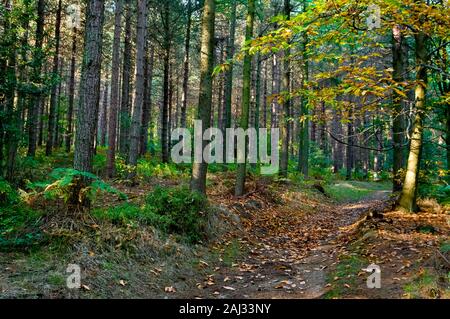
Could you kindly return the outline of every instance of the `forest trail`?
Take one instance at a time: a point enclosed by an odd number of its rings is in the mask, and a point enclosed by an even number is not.
[[[352,225],[368,212],[385,204],[391,192],[384,190],[378,190],[355,202],[336,203],[330,207],[321,207],[313,213],[293,219],[291,214],[275,214],[277,220],[272,221],[270,225],[277,225],[275,229],[264,223],[258,223],[258,220],[253,221],[252,226],[248,231],[249,236],[240,240],[249,249],[240,262],[232,264],[232,267],[222,269],[207,278],[204,285],[197,288],[204,288],[190,293],[188,297],[205,298],[233,298],[259,299],[320,298],[327,292],[327,279],[330,267],[337,263],[337,257],[345,246],[339,242],[339,236],[344,227]],[[261,213],[259,222],[265,220],[264,213]]]

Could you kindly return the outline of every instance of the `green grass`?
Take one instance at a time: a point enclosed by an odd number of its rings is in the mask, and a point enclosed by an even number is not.
[[[342,181],[337,183],[325,186],[326,192],[334,199],[340,202],[353,202],[361,200],[369,196],[373,193],[377,191],[389,191],[391,187],[390,183],[370,182],[348,181]]]
[[[352,287],[356,286],[358,277],[358,273],[365,267],[369,264],[368,261],[364,260],[361,256],[357,255],[351,255],[349,256],[342,256],[339,263],[334,271],[328,274],[327,283],[332,284],[332,289],[327,292],[324,297],[326,299],[330,299],[339,298],[343,296],[348,288],[345,287],[346,283]]]

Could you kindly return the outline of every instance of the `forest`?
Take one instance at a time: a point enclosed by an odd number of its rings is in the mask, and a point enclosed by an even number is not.
[[[450,297],[450,4],[443,0],[22,0],[0,0],[0,299],[69,299],[148,298],[205,299],[446,299]]]

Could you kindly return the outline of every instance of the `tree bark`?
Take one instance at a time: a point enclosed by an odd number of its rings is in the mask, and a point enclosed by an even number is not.
[[[426,113],[426,97],[428,77],[427,69],[426,67],[428,59],[427,45],[428,37],[422,32],[415,35],[416,47],[417,83],[415,91],[416,114],[414,120],[414,124],[413,133],[411,139],[406,175],[399,203],[399,207],[409,212],[417,212],[418,210],[417,202],[419,175],[421,155],[423,142],[423,134],[424,128],[423,124]]]
[[[134,97],[134,106],[132,115],[131,136],[128,163],[133,169],[128,178],[134,178],[136,173],[136,169],[139,152],[139,147],[142,125],[142,115],[144,102],[145,82],[145,57],[147,21],[147,0],[137,0],[137,9],[138,14],[136,42],[137,49],[136,68],[136,81]]]
[[[39,84],[41,81],[41,77],[42,65],[44,56],[43,51],[44,30],[45,16],[45,0],[38,0],[37,7],[36,33],[35,38],[35,43],[34,47],[35,53],[33,64],[34,67],[31,78],[32,82]],[[28,128],[29,132],[28,145],[28,150],[27,155],[30,157],[35,157],[38,138],[38,131],[39,109],[40,111],[42,97],[40,92],[41,88],[39,87],[35,89],[28,114]]]
[[[212,93],[212,76],[214,64],[214,46],[215,24],[216,5],[215,0],[205,0],[202,17],[202,21],[200,63],[200,91],[198,107],[198,118],[202,123],[203,126],[202,137],[204,132],[209,126],[211,115]],[[206,194],[206,181],[208,166],[203,157],[200,162],[193,165],[191,183],[191,190],[205,194]],[[202,151],[206,145],[202,138]]]
[[[393,124],[392,128],[393,132],[393,192],[400,192],[402,189],[402,185],[403,181],[401,173],[405,165],[404,149],[405,141],[404,97],[395,91],[393,93]],[[393,56],[393,80],[398,83],[404,82],[404,75],[406,71],[406,64],[407,54],[405,51],[404,39],[402,33],[402,27],[399,25],[395,25],[393,29],[393,42],[392,46]]]
[[[120,59],[120,45],[122,26],[122,22],[123,0],[116,0],[115,24],[114,31],[113,49],[112,56],[111,83],[110,111],[109,114],[108,139],[107,166],[107,176],[111,178],[115,176],[115,162],[117,143],[117,122],[119,103],[119,93]]]
[[[251,94],[251,80],[252,58],[250,54],[246,51],[243,66],[243,81],[242,104],[242,110],[240,126],[244,131],[248,129],[249,123],[249,118]],[[246,141],[244,149],[239,151],[243,152],[245,160],[244,163],[238,164],[236,182],[235,196],[242,196],[245,191],[245,185],[247,170],[246,168],[247,164],[247,151],[248,141]],[[253,34],[255,17],[255,0],[248,0],[248,10],[246,22],[245,44],[253,38]]]
[[[79,107],[76,126],[76,132],[74,162],[74,169],[83,172],[92,172],[92,165],[94,150],[94,145],[100,95],[101,68],[103,32],[102,32],[104,13],[104,1],[100,0],[91,0],[87,2],[86,14],[85,31],[84,56],[81,73]],[[80,180],[74,188],[74,192],[70,202],[74,204],[86,206],[90,205],[88,201],[79,202],[81,185],[90,182],[85,180]]]
[[[130,2],[126,2],[125,34],[123,63],[122,78],[121,106],[120,108],[120,137],[119,148],[121,155],[126,157],[128,160],[129,144],[130,116],[130,108],[131,98],[130,94],[131,88],[132,52],[132,45],[131,41],[132,33],[132,6]]]
[[[223,129],[231,128],[232,106],[233,79],[233,72],[234,68],[232,60],[235,53],[235,46],[236,26],[237,4],[237,0],[231,0],[231,13],[229,23],[229,36],[226,51],[226,59],[231,61],[228,69],[225,74],[224,105]]]
[[[69,153],[71,149],[72,144],[73,128],[73,114],[74,108],[75,86],[76,59],[77,47],[77,30],[75,27],[72,32],[73,33],[72,40],[71,65],[70,72],[69,95],[67,121],[66,139],[65,144],[66,152]]]
[[[183,90],[182,94],[181,115],[181,127],[186,129],[187,125],[187,121],[186,117],[188,98],[189,73],[190,52],[191,32],[192,8],[192,0],[188,0],[187,9],[187,25],[185,43],[184,69],[183,78]]]
[[[59,57],[60,45],[61,23],[62,4],[62,0],[58,0],[58,6],[56,15],[55,32],[55,51],[53,59],[53,69],[52,74],[53,80],[50,100],[49,119],[47,139],[46,148],[46,155],[49,156],[51,155],[55,142],[56,130],[56,113],[57,109],[58,97],[57,93],[58,87],[57,80],[61,81],[61,79],[58,79]]]
[[[282,114],[280,122],[281,126],[281,144],[280,171],[279,173],[281,177],[287,178],[288,174],[289,150],[290,134],[289,125],[290,109],[291,105],[290,90],[291,73],[290,68],[290,49],[286,49],[284,53],[284,66],[283,81],[282,79],[284,93],[285,95],[283,101],[283,108],[281,114]],[[290,0],[284,0],[284,14],[287,20],[290,20],[291,12]]]

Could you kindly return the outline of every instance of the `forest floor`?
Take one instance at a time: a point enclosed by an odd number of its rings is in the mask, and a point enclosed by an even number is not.
[[[107,224],[93,225],[95,235],[82,234],[82,238],[70,242],[69,249],[65,239],[53,241],[50,245],[27,252],[0,253],[0,298],[293,298],[450,298],[450,273],[449,254],[450,212],[432,201],[422,201],[423,212],[412,215],[393,210],[388,183],[338,182],[319,190],[312,183],[301,187],[296,183],[261,179],[249,181],[248,195],[240,198],[232,197],[232,178],[225,173],[210,177],[208,198],[214,208],[209,225],[210,241],[196,246],[184,244],[151,228],[119,227]],[[66,288],[66,268],[69,263],[82,265],[82,289],[73,291]],[[137,203],[156,184],[168,182],[154,181],[148,184],[135,187],[114,185]],[[363,270],[373,263],[381,267],[381,289],[367,289],[366,280],[370,274]],[[115,205],[113,200],[107,197],[99,201],[100,205]]]

